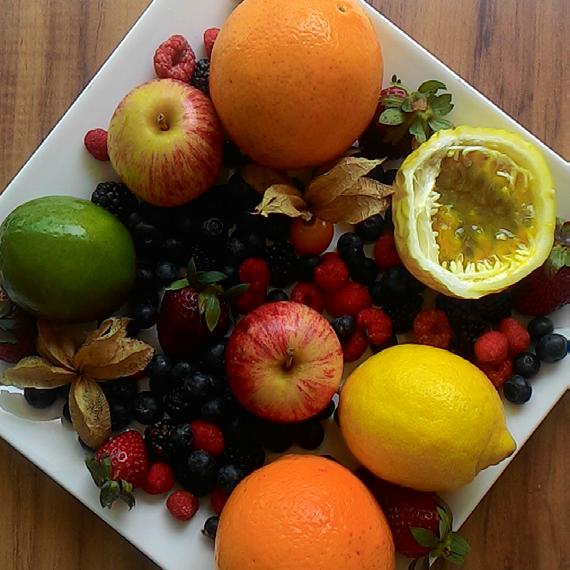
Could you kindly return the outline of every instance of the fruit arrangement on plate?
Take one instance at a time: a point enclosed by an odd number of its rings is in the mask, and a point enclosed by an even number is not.
[[[166,508],[180,522],[189,521],[200,508],[212,510],[201,532],[214,542],[218,570],[325,568],[380,570],[395,568],[395,552],[411,558],[410,567],[421,568],[438,556],[460,565],[470,547],[453,529],[452,512],[438,494],[462,488],[484,469],[509,457],[517,446],[506,425],[503,400],[520,406],[532,399],[532,383],[542,367],[566,357],[568,339],[556,332],[548,315],[570,301],[570,223],[556,219],[555,191],[548,165],[535,145],[510,131],[452,124],[452,95],[440,80],[428,78],[413,91],[394,76],[385,86],[381,44],[365,12],[352,0],[243,0],[221,27],[204,31],[205,58],[199,59],[183,35],[173,35],[157,47],[153,61],[156,77],[128,92],[113,112],[108,127],[86,132],[83,144],[94,160],[110,161],[117,179],[100,181],[89,200],[50,195],[19,205],[0,225],[1,359],[14,364],[3,373],[2,383],[20,388],[30,407],[46,408],[65,397],[62,421],[70,423],[87,453],[85,475],[99,488],[101,508],[133,507],[139,494],[164,495]],[[354,473],[323,448],[333,430],[360,467]],[[306,452],[283,455],[295,445]]]

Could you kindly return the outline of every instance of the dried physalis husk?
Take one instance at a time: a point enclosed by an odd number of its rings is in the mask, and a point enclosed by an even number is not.
[[[109,404],[102,390],[98,384],[86,378],[78,378],[72,385],[69,394],[69,409],[73,427],[83,442],[92,448],[98,448],[106,441],[111,434],[111,420]]]
[[[268,167],[263,166],[256,163],[248,163],[242,167],[240,172],[243,179],[249,186],[259,193],[262,194],[271,186],[279,184],[290,184],[290,180],[287,175],[274,170]]]
[[[4,384],[22,388],[37,388],[48,389],[60,387],[70,383],[77,378],[76,373],[53,364],[43,358],[35,356],[22,358],[14,367],[9,368],[4,371],[2,382]]]

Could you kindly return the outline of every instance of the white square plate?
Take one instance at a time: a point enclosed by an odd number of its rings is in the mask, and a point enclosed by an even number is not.
[[[88,198],[96,184],[113,176],[110,165],[93,161],[83,149],[82,136],[90,128],[107,125],[115,106],[132,87],[153,77],[152,56],[157,45],[175,32],[185,35],[194,47],[202,46],[201,36],[204,29],[222,24],[234,6],[234,0],[211,0],[207,2],[174,0],[155,0],[80,96],[0,197],[0,220],[4,219],[14,207],[35,197],[53,194],[64,194]],[[204,519],[210,515],[206,504],[188,525],[179,525],[166,513],[163,496],[154,499],[141,493],[137,495],[137,507],[131,512],[119,507],[103,511],[98,502],[98,493],[83,463],[84,456],[72,430],[58,419],[60,413],[35,411],[28,407],[17,390],[2,388],[0,392],[0,435],[163,568],[169,570],[214,569],[211,543],[200,534]],[[518,132],[541,147],[550,166],[558,193],[559,213],[570,219],[570,165],[548,148],[373,9],[363,3],[382,41],[385,63],[385,78],[397,73],[404,83],[414,86],[427,79],[436,78],[445,82],[454,96],[455,108],[452,118],[455,123],[504,128]],[[507,404],[508,425],[520,448],[567,389],[570,375],[570,365],[568,360],[544,367],[529,404],[519,409]],[[509,460],[483,472],[468,486],[446,497],[451,504],[457,525],[461,525],[508,464]],[[570,332],[570,305],[555,315],[556,326],[567,336]],[[327,449],[342,458],[342,443],[331,433]]]

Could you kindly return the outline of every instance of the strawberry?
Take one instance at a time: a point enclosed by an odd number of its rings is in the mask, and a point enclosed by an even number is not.
[[[190,357],[215,338],[222,336],[229,326],[230,320],[229,308],[226,299],[241,293],[248,285],[239,285],[224,292],[220,284],[226,277],[223,273],[215,271],[205,272],[197,271],[195,263],[191,260],[188,267],[187,278],[175,281],[166,289],[160,308],[157,324],[158,339],[165,353],[175,357]]]
[[[25,357],[35,353],[36,330],[35,320],[33,318],[13,304],[4,291],[0,288],[0,359],[6,362],[15,363]]]
[[[462,537],[452,530],[452,514],[449,508],[435,493],[419,491],[398,486],[369,475],[363,479],[380,504],[385,515],[392,533],[396,550],[405,556],[426,561],[428,554],[435,558],[440,557],[457,564],[463,563],[464,556],[469,552],[470,546]]]
[[[555,244],[546,263],[521,281],[514,288],[513,294],[515,307],[521,314],[536,316],[548,315],[564,305],[570,302],[570,221],[563,222],[559,220],[556,233]]]
[[[100,502],[102,506],[110,508],[117,499],[121,499],[131,508],[136,504],[132,493],[133,489],[144,485],[149,468],[149,464],[144,439],[138,431],[128,430],[110,438],[99,448],[94,456],[87,459],[86,464],[96,484],[100,489]]]

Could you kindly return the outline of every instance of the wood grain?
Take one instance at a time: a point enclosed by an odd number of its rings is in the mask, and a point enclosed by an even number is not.
[[[454,0],[433,0],[420,6],[416,0],[375,0],[375,5],[388,17],[567,159],[570,155],[569,65],[565,56],[565,30],[568,25],[567,0]],[[149,0],[42,0],[0,0],[0,189],[5,186],[47,134],[143,10]],[[534,570],[570,570],[570,495],[568,491],[570,398],[567,394],[537,431],[464,526],[463,532],[473,547],[465,569]],[[0,455],[2,522],[0,526],[0,568],[4,570],[100,570],[155,570],[156,566],[10,447],[0,441]],[[439,568],[452,568],[442,563]]]

